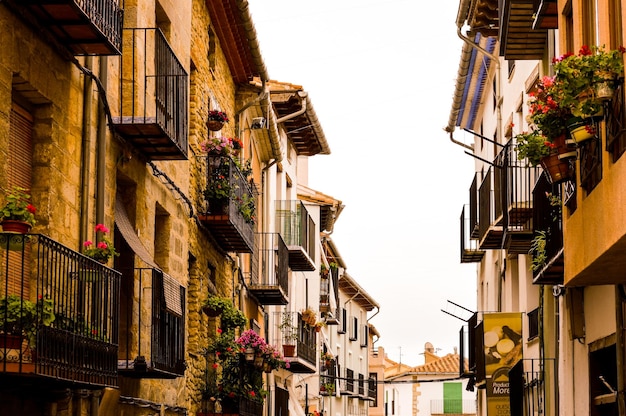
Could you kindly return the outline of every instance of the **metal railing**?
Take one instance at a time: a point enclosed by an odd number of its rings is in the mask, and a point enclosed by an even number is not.
[[[437,415],[452,414],[459,415],[475,415],[477,408],[475,400],[459,399],[434,399],[430,401],[430,415]]]
[[[288,292],[288,255],[287,248],[282,238],[279,233],[255,233],[255,245],[256,249],[251,257],[251,261],[249,282],[251,285],[278,286],[287,294]]]
[[[301,246],[310,258],[315,258],[315,225],[306,208],[302,202],[298,200],[278,200],[276,204],[277,231],[281,234],[287,246]]]
[[[89,19],[102,33],[117,50],[121,50],[122,37],[123,13],[118,4],[118,0],[73,0],[81,9],[85,13]]]
[[[186,156],[188,147],[188,93],[188,75],[159,28],[125,28],[123,32],[124,44],[119,84],[120,88],[119,117],[115,119],[115,124],[151,124],[158,125],[169,139],[176,144],[180,152]]]
[[[134,281],[138,282],[136,296],[131,297],[138,302],[126,302],[124,310],[125,320],[120,323],[126,335],[120,346],[119,370],[133,370],[135,377],[148,376],[155,378],[171,378],[184,375],[185,366],[185,289],[160,270],[151,268],[137,268],[135,272]],[[131,328],[139,328],[135,332]]]
[[[35,309],[35,317],[29,320],[20,319],[16,332],[25,335],[26,339],[8,354],[5,346],[0,363],[0,371],[23,373],[27,372],[58,379],[94,385],[117,386],[117,363],[119,320],[120,273],[41,234],[18,235],[0,232],[0,246],[1,278],[0,297],[4,302],[0,308],[0,332],[7,333],[10,321],[6,298],[10,297],[19,299],[20,316],[24,317],[28,307]]]

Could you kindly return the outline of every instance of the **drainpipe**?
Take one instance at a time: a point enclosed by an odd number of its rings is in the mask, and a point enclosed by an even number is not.
[[[106,145],[107,120],[106,117],[106,111],[102,100],[99,100],[98,109],[97,144],[97,162],[96,185],[96,223],[105,224],[105,219],[104,215],[105,199]],[[100,79],[102,84],[103,90],[106,91],[108,80],[108,60],[106,56],[101,56],[99,60]],[[111,229],[113,224],[109,224]]]
[[[307,109],[307,101],[306,99],[308,95],[308,93],[304,91],[298,91],[298,96],[303,99],[302,100],[302,108],[299,110],[291,114],[282,117],[276,120],[276,123],[279,124],[305,113]]]
[[[82,136],[82,156],[81,183],[80,216],[79,241],[86,241],[89,228],[89,181],[91,176],[90,163],[90,149],[91,145],[90,132],[90,118],[92,110],[92,105],[93,91],[91,87],[92,82],[92,78],[84,75],[83,95]],[[85,56],[85,67],[92,69],[93,61],[92,56]]]

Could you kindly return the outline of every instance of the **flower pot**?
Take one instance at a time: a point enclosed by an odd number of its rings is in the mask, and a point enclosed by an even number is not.
[[[9,349],[21,349],[22,344],[23,340],[23,336],[19,335],[7,334],[0,334],[0,350]]]
[[[208,120],[207,123],[207,128],[211,131],[219,131],[223,128],[224,122],[216,120]]]
[[[594,88],[595,94],[597,99],[604,100],[611,100],[614,95],[615,90],[613,84],[614,86],[614,81],[602,81],[594,83]]]
[[[549,181],[553,184],[557,184],[563,182],[572,178],[572,170],[570,166],[570,162],[566,159],[561,159],[559,153],[554,153],[550,155],[545,157],[540,160],[540,163],[542,167],[547,174]]]
[[[209,306],[203,306],[202,309],[203,313],[210,317],[216,317],[222,314],[222,309],[218,308],[214,308]]]
[[[283,355],[286,357],[291,357],[295,356],[295,345],[291,344],[283,344]]]
[[[32,226],[28,223],[23,221],[16,220],[12,220],[4,219],[0,224],[2,226],[3,232],[12,233],[17,233],[24,234],[29,232]]]
[[[592,125],[590,120],[585,120],[578,118],[568,121],[568,129],[570,133],[570,137],[577,143],[579,144],[594,137],[593,131],[594,127]]]

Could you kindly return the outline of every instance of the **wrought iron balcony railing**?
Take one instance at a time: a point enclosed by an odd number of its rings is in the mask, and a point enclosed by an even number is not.
[[[278,229],[288,248],[289,252],[289,264],[292,270],[297,271],[311,271],[315,270],[315,264],[313,260],[315,257],[315,237],[316,229],[315,224],[302,202],[298,200],[282,200],[276,202],[276,221]]]
[[[0,260],[2,265],[0,295],[0,332],[6,336],[11,330],[24,338],[15,346],[4,346],[0,348],[0,372],[34,375],[80,385],[117,386],[117,365],[119,318],[120,273],[66,247],[44,235],[0,233]],[[17,299],[16,311],[6,300]],[[11,325],[11,312],[16,319],[17,325]]]
[[[485,250],[479,249],[477,239],[471,237],[473,228],[477,228],[478,224],[472,224],[469,216],[470,208],[468,205],[464,205],[460,217],[460,230],[461,234],[460,239],[460,247],[461,263],[467,263],[480,262],[484,256]]]
[[[540,178],[533,191],[534,195],[534,227],[535,237],[540,232],[545,233],[545,253],[539,253],[536,249],[531,252],[534,260],[533,263],[537,263],[537,256],[543,256],[544,260],[540,265],[533,267],[533,283],[538,284],[563,284],[564,278],[564,258],[563,241],[562,218],[562,210],[561,205],[552,205],[550,197],[551,195],[557,203],[561,198],[561,187],[558,185],[551,185],[544,173]]]
[[[275,345],[283,345],[283,351],[286,357],[289,357],[290,363],[289,371],[296,373],[315,373],[317,370],[316,365],[317,353],[316,332],[314,328],[304,322],[300,313],[296,312],[279,312],[275,314],[275,322],[277,323],[276,334],[278,334]],[[295,355],[290,357],[285,351],[285,345],[295,345]]]
[[[196,205],[200,221],[209,229],[219,245],[226,251],[246,253],[253,253],[255,248],[254,244],[255,196],[253,188],[232,158],[228,156],[202,155],[198,157],[198,167],[200,171],[199,184],[201,188],[199,199]]]
[[[279,233],[255,233],[255,249],[250,260],[250,269],[248,283],[248,289],[259,301],[262,305],[283,305],[289,303],[288,290],[288,253],[287,248]]]
[[[509,374],[510,394],[511,406],[519,410],[516,414],[526,416],[542,414],[551,414],[555,410],[548,408],[550,400],[546,400],[548,396],[548,392],[557,388],[556,383],[557,376],[554,358],[545,358],[543,359],[522,359],[510,370]]]
[[[122,300],[123,319],[120,323],[121,333],[118,371],[126,377],[139,378],[155,378],[170,379],[184,375],[185,367],[185,289],[172,278],[158,269],[148,268],[135,269],[135,275],[127,279],[138,284],[135,290],[137,302],[134,297]]]
[[[119,113],[113,120],[116,131],[135,146],[143,154],[151,160],[186,160],[188,153],[188,106],[189,102],[188,75],[159,28],[130,28],[123,31],[123,54],[121,60],[119,87]]]
[[[502,197],[502,175],[499,168],[491,167],[487,172],[478,189],[478,204],[479,248],[482,250],[495,249],[501,249],[503,241],[503,233],[502,222],[503,218]]]
[[[507,143],[502,152],[503,158],[503,165],[501,169],[503,186],[502,191],[503,204],[505,208],[503,213],[504,247],[510,254],[526,254],[530,248],[533,235],[533,188],[543,170],[539,167],[527,166],[526,161],[520,160],[512,140]]]
[[[20,0],[21,4],[26,7],[36,16],[40,23],[44,26],[64,45],[75,55],[119,55],[121,50],[122,38],[123,13],[119,6],[119,1],[115,0]]]
[[[476,415],[477,406],[475,400],[457,399],[432,399],[430,402],[430,414],[434,416],[454,414],[453,415]]]

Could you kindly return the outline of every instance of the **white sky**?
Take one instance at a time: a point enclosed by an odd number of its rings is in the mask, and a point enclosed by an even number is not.
[[[448,305],[448,300],[474,310],[476,302],[475,264],[460,264],[460,241],[459,219],[463,205],[469,203],[469,187],[473,178],[474,160],[443,131],[448,122],[462,45],[456,33],[457,0],[441,0],[427,7],[421,0],[248,0],[264,60],[271,79],[301,85],[308,92],[331,149],[331,155],[318,155],[310,159],[309,186],[342,201],[346,207],[337,222],[332,237],[340,252],[350,274],[381,306],[380,312],[370,320],[382,335],[376,346],[383,347],[390,358],[411,365],[423,364],[424,343],[429,342],[444,356],[458,346],[458,334],[463,322],[441,311],[457,312]],[[458,129],[454,138],[469,141]]]

